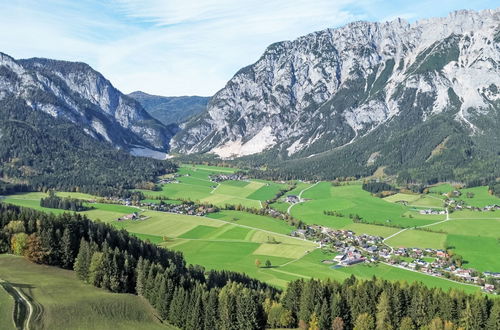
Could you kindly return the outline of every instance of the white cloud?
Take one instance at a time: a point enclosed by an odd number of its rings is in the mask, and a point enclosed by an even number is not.
[[[465,4],[465,0],[442,0],[439,13],[433,1],[427,0],[415,4],[400,0],[389,3],[379,0],[257,0],[245,1],[223,0],[118,0],[109,1],[91,0],[82,1],[60,0],[0,1],[0,50],[17,58],[36,56],[86,62],[105,75],[116,86],[125,92],[139,90],[164,95],[211,95],[223,86],[237,70],[257,60],[267,45],[274,42],[294,38],[317,30],[338,26],[353,20],[365,19],[378,20],[403,16],[413,19],[430,16],[428,9],[432,4],[433,14],[441,14]],[[484,1],[477,5],[486,6],[490,1]]]

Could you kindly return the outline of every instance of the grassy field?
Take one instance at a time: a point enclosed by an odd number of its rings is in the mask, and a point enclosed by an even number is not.
[[[439,220],[443,220],[445,216],[424,216],[419,214],[417,210],[411,207],[389,202],[373,196],[368,192],[362,190],[360,184],[356,184],[340,186],[333,186],[327,182],[321,182],[305,192],[302,197],[311,200],[295,205],[291,210],[291,214],[305,222],[311,224],[317,224],[329,226],[335,228],[341,228],[353,223],[348,214],[357,214],[368,222],[396,225],[404,227],[410,227],[424,225],[433,223]],[[343,213],[343,217],[339,217],[324,215],[322,211],[333,210]]]
[[[0,284],[0,320],[1,328],[5,330],[15,330],[16,328],[13,319],[14,303],[14,299],[5,291]]]
[[[414,230],[410,229],[394,237],[387,240],[386,244],[396,248],[401,247],[414,248],[412,247],[421,248],[425,248],[444,249],[446,243],[447,235],[442,233],[438,233],[419,230]]]
[[[23,258],[9,255],[0,255],[0,278],[10,283],[15,287],[20,289],[34,304],[41,313],[35,313],[33,321],[36,328],[53,329],[135,329],[139,328],[156,329],[175,329],[157,321],[153,310],[146,301],[137,296],[126,294],[115,294],[86,284],[76,279],[74,272],[48,266],[37,265],[29,262]],[[9,329],[3,326],[11,323],[12,314],[1,312],[0,317],[0,323],[3,329]]]
[[[230,180],[217,183],[210,181],[210,175],[233,173],[236,169],[213,167],[215,166],[184,165],[179,168],[177,174],[180,175],[177,179],[180,183],[173,183],[162,185],[161,190],[157,191],[139,190],[149,199],[160,197],[172,199],[183,199],[223,206],[227,204],[234,205],[242,205],[247,207],[262,208],[261,202],[271,199],[282,189],[288,185],[261,180],[239,181],[232,181]]]
[[[488,187],[484,186],[479,186],[481,187],[477,187],[462,189],[460,190],[462,195],[456,199],[463,200],[467,204],[472,206],[481,207],[494,204],[500,205],[500,198],[490,194],[488,190]],[[473,197],[471,198],[467,197],[467,193],[472,193]]]
[[[450,192],[455,190],[455,187],[448,183],[441,183],[443,184],[438,184],[433,186],[429,188],[429,192],[438,194],[442,194]]]
[[[454,252],[462,256],[467,263],[464,265],[468,268],[473,268],[482,271],[493,271],[500,272],[500,237],[484,237],[460,235],[448,235],[447,240],[448,245],[453,248]],[[500,236],[499,231],[496,231],[497,235]]]
[[[427,285],[445,288],[453,287],[471,289],[469,287],[432,277],[384,265],[374,267],[362,266],[334,269],[320,261],[334,257],[315,248],[313,243],[285,236],[294,229],[285,222],[277,219],[236,211],[223,211],[204,217],[197,217],[151,211],[140,212],[147,220],[116,222],[118,217],[138,210],[118,205],[92,204],[96,209],[83,212],[93,219],[98,219],[127,230],[140,238],[183,252],[188,262],[200,264],[210,269],[226,269],[244,272],[251,276],[282,288],[289,280],[314,277],[343,280],[352,273],[363,278],[369,278],[374,275],[391,280],[407,279],[411,281],[422,279]],[[445,219],[444,215],[433,216],[419,215],[419,209],[442,206],[442,197],[435,192],[427,195],[407,194],[397,194],[384,199],[377,198],[362,189],[359,183],[341,186],[333,186],[328,182],[321,182],[315,185],[299,182],[294,190],[287,193],[298,195],[303,189],[310,188],[303,193],[302,197],[309,200],[291,207],[291,214],[309,224],[320,224],[335,228],[349,229],[358,234],[367,234],[387,237],[398,232],[399,228],[353,222],[348,214],[359,214],[365,221],[409,227],[432,224]],[[447,244],[451,246],[469,262],[469,266],[482,270],[488,265],[492,271],[500,271],[500,266],[493,259],[498,248],[495,244],[499,231],[500,217],[495,213],[461,211],[450,214],[452,219],[465,219],[444,222],[428,228],[442,233],[408,230],[387,241],[392,246],[443,248]],[[179,171],[181,184],[165,184],[161,191],[148,193],[172,199],[181,198],[203,201],[221,205],[226,203],[260,207],[260,202],[272,197],[287,185],[258,180],[240,181],[228,181],[218,184],[209,181],[209,174],[235,170],[226,168],[181,166]],[[38,193],[21,195],[8,196],[7,202],[57,213],[64,211],[39,208],[39,198],[46,195]],[[271,268],[255,267],[256,258],[263,263],[268,259],[273,263]],[[291,204],[279,202],[272,207],[285,212]],[[342,217],[328,216],[322,212],[334,210],[341,213]],[[470,244],[485,245],[488,249],[470,248]],[[485,217],[489,220],[464,220],[472,217]],[[402,200],[409,202],[407,206],[395,202]]]
[[[245,225],[287,235],[291,233],[295,228],[289,225],[282,220],[276,219],[271,217],[256,215],[244,212],[238,211],[226,210],[217,213],[209,214],[208,217],[216,219],[220,219],[242,225]]]
[[[79,213],[86,215],[95,220],[110,221],[115,220],[124,215],[139,211],[137,208],[114,204],[94,203],[88,203],[85,205],[92,207],[93,209]],[[40,207],[40,198],[48,196],[47,194],[35,192],[33,193],[23,193],[9,196],[1,201],[15,205],[32,208],[41,211],[57,214],[61,214],[65,212],[72,212],[65,210]]]
[[[357,234],[365,234],[384,237],[387,237],[401,230],[401,229],[397,228],[384,226],[367,224],[357,223],[351,223],[342,228],[343,229],[351,230]]]

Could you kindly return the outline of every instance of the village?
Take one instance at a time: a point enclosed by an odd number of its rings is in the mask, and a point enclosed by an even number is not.
[[[383,237],[364,234],[358,235],[349,230],[336,230],[324,226],[300,224],[290,235],[294,237],[315,241],[320,248],[329,248],[338,254],[332,259],[322,261],[326,264],[331,264],[334,268],[351,266],[362,263],[383,263],[391,266],[463,283],[480,286],[484,292],[492,294],[500,294],[500,273],[492,272],[480,272],[476,270],[462,268],[460,263],[446,251],[438,249],[402,248],[393,248],[385,244]],[[111,202],[127,205],[134,205],[138,207],[145,207],[156,211],[197,216],[205,216],[209,213],[219,212],[219,208],[212,205],[201,205],[188,200],[173,204],[161,200],[157,203],[136,202],[129,199],[118,199]],[[463,201],[456,201],[452,199],[446,199],[445,204],[449,211],[466,209],[485,212],[500,209],[499,205],[492,205],[481,208],[465,205]],[[220,174],[211,176],[211,181],[218,183],[227,180],[245,180],[244,176],[237,174]],[[287,220],[287,215],[271,208],[261,209],[259,213],[283,220]],[[291,204],[299,203],[304,201],[297,195],[288,195],[282,199]],[[117,221],[130,220],[146,220],[139,216],[138,212],[118,218]],[[445,210],[426,209],[420,210],[420,214],[446,214]],[[174,183],[175,178],[169,178],[169,183]],[[235,206],[229,208],[240,209]]]
[[[445,278],[453,281],[481,286],[484,292],[495,294],[500,294],[500,273],[490,272],[481,273],[473,269],[465,269],[458,266],[453,257],[443,250],[429,248],[425,249],[415,248],[400,248],[394,249],[386,245],[383,241],[383,237],[369,235],[365,234],[357,235],[351,230],[335,230],[324,226],[312,225],[304,229],[299,229],[292,232],[291,236],[315,240],[321,248],[331,248],[338,254],[332,259],[322,261],[326,264],[332,264],[334,268],[350,266],[362,263],[382,263],[412,271],[418,272],[437,277]]]

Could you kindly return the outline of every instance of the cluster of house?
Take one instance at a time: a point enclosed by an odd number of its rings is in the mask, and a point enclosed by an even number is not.
[[[352,265],[364,262],[367,260],[365,256],[358,249],[353,246],[346,248],[340,253],[333,258],[333,261],[341,265],[346,266]]]
[[[454,206],[456,210],[461,210],[465,209],[473,211],[486,212],[498,210],[500,210],[500,206],[495,204],[482,207],[478,207],[472,206],[469,205],[465,206],[458,204]]]
[[[179,175],[174,175],[174,176],[166,178],[162,178],[158,180],[158,184],[165,184],[178,183],[180,182],[176,179],[178,176]]]
[[[233,173],[231,174],[222,174],[210,175],[209,177],[212,182],[216,182],[217,183],[229,180],[238,181],[244,181],[248,180],[248,177],[240,173]]]
[[[323,263],[337,264],[343,266],[349,266],[361,263],[382,261],[397,267],[419,272],[438,277],[445,277],[457,281],[471,283],[482,286],[483,291],[495,294],[495,287],[500,285],[500,273],[487,272],[481,273],[472,269],[464,269],[454,265],[448,253],[444,250],[428,248],[424,249],[418,248],[402,248],[392,249],[385,245],[382,237],[364,234],[358,235],[349,230],[336,230],[323,226],[311,225],[303,229],[299,229],[292,232],[291,236],[313,239],[318,243],[320,247],[330,245],[339,253],[331,260],[323,260]],[[487,277],[494,280],[487,281]]]
[[[160,203],[162,204],[154,204],[150,206],[151,209],[157,211],[173,213],[189,215],[198,216],[204,216],[208,213],[212,213],[217,211],[215,208],[202,205],[198,205],[193,203],[169,204],[166,204]]]
[[[419,213],[423,215],[437,215],[446,214],[446,211],[442,210],[426,209],[422,210],[420,210]]]

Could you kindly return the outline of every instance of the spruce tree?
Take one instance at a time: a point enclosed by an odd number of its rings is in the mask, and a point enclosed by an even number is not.
[[[373,317],[367,313],[361,313],[356,319],[353,330],[374,330],[375,328],[375,323]]]
[[[74,269],[78,278],[88,283],[89,279],[89,270],[91,258],[90,247],[87,241],[82,238],[80,242],[80,246],[78,254],[74,264]]]
[[[388,294],[384,290],[379,298],[379,302],[377,306],[376,321],[376,330],[389,330],[393,329],[390,318],[391,312],[391,307],[389,298]]]

